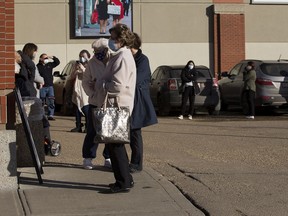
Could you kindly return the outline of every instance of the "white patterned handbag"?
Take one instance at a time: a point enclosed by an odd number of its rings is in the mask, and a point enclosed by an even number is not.
[[[117,99],[116,106],[108,107],[107,106],[108,95],[107,93],[103,106],[100,108],[93,108],[93,123],[96,134],[95,139],[94,137],[94,142],[101,143],[130,143],[130,116],[129,107],[119,107]]]

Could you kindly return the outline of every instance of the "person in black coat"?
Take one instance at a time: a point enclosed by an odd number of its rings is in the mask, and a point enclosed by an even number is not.
[[[36,90],[34,86],[35,69],[35,65],[33,61],[26,55],[22,53],[22,51],[18,50],[20,51],[15,52],[15,68],[17,68],[17,70],[15,70],[15,85],[19,90],[22,97],[36,97]]]
[[[182,120],[184,115],[185,115],[186,107],[187,100],[189,99],[189,102],[188,119],[192,121],[192,117],[194,110],[195,95],[199,92],[199,88],[197,82],[196,83],[198,74],[195,68],[195,63],[191,60],[189,60],[183,69],[181,73],[181,77],[182,83],[180,89],[182,89],[182,96],[181,113],[179,117],[178,118]]]
[[[134,106],[131,118],[130,145],[132,153],[131,152],[130,171],[132,173],[141,171],[143,168],[143,142],[142,137],[141,128],[158,123],[157,118],[150,96],[149,87],[151,74],[149,62],[148,58],[142,53],[141,46],[141,40],[138,34],[134,33],[135,38],[131,50],[135,60],[137,72],[136,85],[134,101]]]
[[[54,117],[55,105],[54,101],[55,99],[53,83],[53,68],[57,67],[60,63],[59,59],[57,57],[53,56],[48,56],[48,55],[44,53],[40,55],[39,62],[37,65],[40,74],[44,79],[44,85],[40,90],[40,98],[42,99],[43,103],[47,102],[48,111],[47,116],[48,114],[48,120],[55,120]]]

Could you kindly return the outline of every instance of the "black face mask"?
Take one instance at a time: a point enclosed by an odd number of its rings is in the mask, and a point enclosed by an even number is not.
[[[106,53],[103,49],[103,51],[95,53],[95,57],[100,61],[103,61],[106,55]]]

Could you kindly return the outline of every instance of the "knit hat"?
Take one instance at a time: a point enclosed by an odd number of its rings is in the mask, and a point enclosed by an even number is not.
[[[102,38],[95,40],[92,44],[92,48],[95,49],[104,48],[108,47],[108,39],[104,38]]]

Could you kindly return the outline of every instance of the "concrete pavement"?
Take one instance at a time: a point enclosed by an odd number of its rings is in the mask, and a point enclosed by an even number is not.
[[[96,215],[113,215],[128,216],[132,215],[147,216],[180,216],[184,215],[203,216],[204,214],[191,204],[180,192],[175,186],[158,173],[148,167],[140,173],[133,174],[135,184],[133,188],[127,193],[110,194],[108,189],[108,184],[114,182],[113,173],[109,169],[99,166],[92,170],[85,170],[78,165],[54,163],[49,163],[44,166],[43,183],[41,186],[38,182],[37,176],[33,167],[25,168],[18,168],[19,176],[19,190],[5,193],[0,193],[0,208],[1,216],[15,216],[22,215],[40,216]]]

